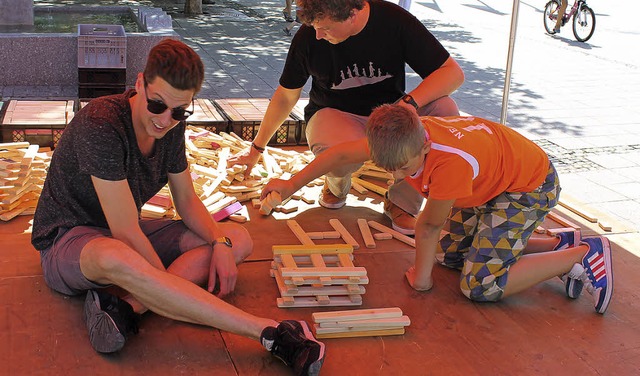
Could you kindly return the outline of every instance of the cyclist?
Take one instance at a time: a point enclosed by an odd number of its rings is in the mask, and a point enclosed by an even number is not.
[[[561,26],[563,26],[563,20],[566,9],[568,5],[568,0],[561,0],[561,4],[558,10],[558,15],[555,27],[554,26],[553,34],[559,33],[560,31]]]

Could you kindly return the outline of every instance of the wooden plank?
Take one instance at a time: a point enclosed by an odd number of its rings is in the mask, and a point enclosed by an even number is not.
[[[367,248],[376,248],[376,244],[372,235],[366,219],[360,218],[356,220],[358,225],[364,241]]]
[[[386,232],[391,234],[394,238],[407,244],[415,248],[415,239],[411,238],[392,229],[374,221],[369,221],[369,226],[381,232]]]
[[[330,225],[337,231],[341,234],[342,239],[348,244],[352,245],[354,250],[355,249],[359,249],[359,245],[358,243],[342,224],[339,220],[334,218],[329,220]]]
[[[402,328],[394,329],[375,330],[367,331],[354,331],[335,333],[316,333],[316,339],[335,338],[363,337],[368,336],[381,336],[398,335],[402,335],[406,332],[403,326]]]
[[[393,238],[392,234],[384,232],[379,232],[381,233],[377,233],[373,234],[373,237],[377,240],[388,240]]]
[[[548,218],[558,223],[564,227],[579,229],[581,228],[580,226],[569,220],[559,215],[552,211],[547,214],[547,218]]]
[[[286,222],[288,226],[294,234],[303,245],[315,245],[315,244],[304,231],[298,223],[294,220],[287,220],[287,222]]]
[[[400,317],[371,319],[368,319],[339,321],[326,321],[318,324],[320,328],[360,328],[365,327],[370,328],[393,327],[410,326],[410,320],[408,316],[404,315]]]
[[[325,312],[316,312],[312,313],[312,318],[315,323],[330,322],[340,321],[373,319],[392,318],[398,318],[403,316],[402,310],[398,307],[390,307],[388,308],[383,308],[365,309],[341,311]]]
[[[565,208],[592,223],[597,223],[598,219],[589,213],[585,210],[581,208],[577,208],[584,205],[580,205],[576,203],[568,203],[562,200],[557,203]]]
[[[359,178],[353,177],[352,178],[352,182],[354,182],[365,188],[378,194],[382,196],[386,196],[387,188],[379,186],[379,185],[369,182]]]
[[[277,306],[280,308],[311,307],[341,306],[358,306],[362,304],[362,302],[353,302],[349,297],[341,296],[335,296],[333,297],[329,297],[329,304],[320,304],[315,297],[293,297],[277,298]],[[285,299],[289,299],[290,303]]]
[[[303,255],[308,255],[316,253],[325,255],[326,254],[338,254],[345,253],[349,254],[353,253],[353,246],[346,244],[312,244],[310,245],[276,245],[272,246],[272,251],[274,255],[288,254]]]
[[[363,267],[335,267],[317,268],[313,267],[295,268],[289,268],[285,267],[281,269],[282,277],[334,277],[332,276],[341,277],[349,277],[354,276],[358,277],[367,275],[366,269]]]

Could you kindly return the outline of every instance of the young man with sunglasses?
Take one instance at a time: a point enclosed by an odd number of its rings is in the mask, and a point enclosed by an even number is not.
[[[339,143],[365,138],[365,123],[373,108],[384,103],[398,102],[422,115],[442,116],[459,115],[457,105],[449,96],[464,82],[464,73],[450,54],[416,17],[395,4],[378,0],[299,0],[300,18],[304,24],[298,31],[292,41],[279,85],[272,98],[251,149],[231,161],[248,166],[248,173],[258,160],[261,152],[296,104],[308,79],[312,79],[309,102],[305,109],[306,137],[311,151],[316,155]],[[413,236],[417,215],[424,199],[403,181],[398,181],[389,188],[389,193],[384,205],[384,212],[391,219],[394,230]],[[361,166],[357,165],[334,166],[326,176],[319,202],[324,208],[337,209],[344,206],[351,184],[351,174]],[[405,93],[405,65],[412,68],[422,79],[419,85],[409,93]]]
[[[254,316],[228,304],[220,299],[235,290],[238,264],[251,253],[253,244],[247,230],[236,224],[215,223],[195,192],[185,154],[185,119],[190,115],[194,96],[200,89],[204,76],[204,68],[198,55],[182,42],[167,38],[151,50],[144,72],[138,74],[134,89],[122,94],[93,99],[75,116],[66,129],[54,153],[34,218],[32,244],[40,252],[45,282],[54,290],[67,295],[85,294],[84,316],[91,344],[97,352],[112,353],[122,348],[128,335],[136,332],[139,314],[149,310],[166,317],[221,329],[261,341],[265,347],[292,367],[297,374],[318,374],[324,358],[324,345],[316,340],[304,321],[277,321]],[[180,220],[160,219],[140,219],[141,206],[168,183]],[[220,292],[212,294],[217,283]],[[114,290],[125,293],[115,295]]]

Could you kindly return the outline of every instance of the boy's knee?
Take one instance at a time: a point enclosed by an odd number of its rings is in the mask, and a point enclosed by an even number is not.
[[[489,275],[483,278],[479,279],[474,275],[462,276],[460,283],[460,289],[465,296],[472,301],[481,302],[495,302],[500,300],[504,292],[502,288],[499,285],[499,280],[493,275]]]

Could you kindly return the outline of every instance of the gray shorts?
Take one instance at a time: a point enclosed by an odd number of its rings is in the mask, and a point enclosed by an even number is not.
[[[77,295],[91,289],[108,287],[88,280],[83,274],[80,268],[80,255],[82,250],[89,241],[102,237],[111,237],[110,229],[88,226],[79,226],[69,229],[60,229],[51,247],[41,251],[41,263],[45,281],[50,288],[63,294],[70,295]],[[145,219],[138,221],[143,232],[148,238],[166,268],[186,250],[180,249],[181,240],[188,229],[182,221],[163,219]]]

